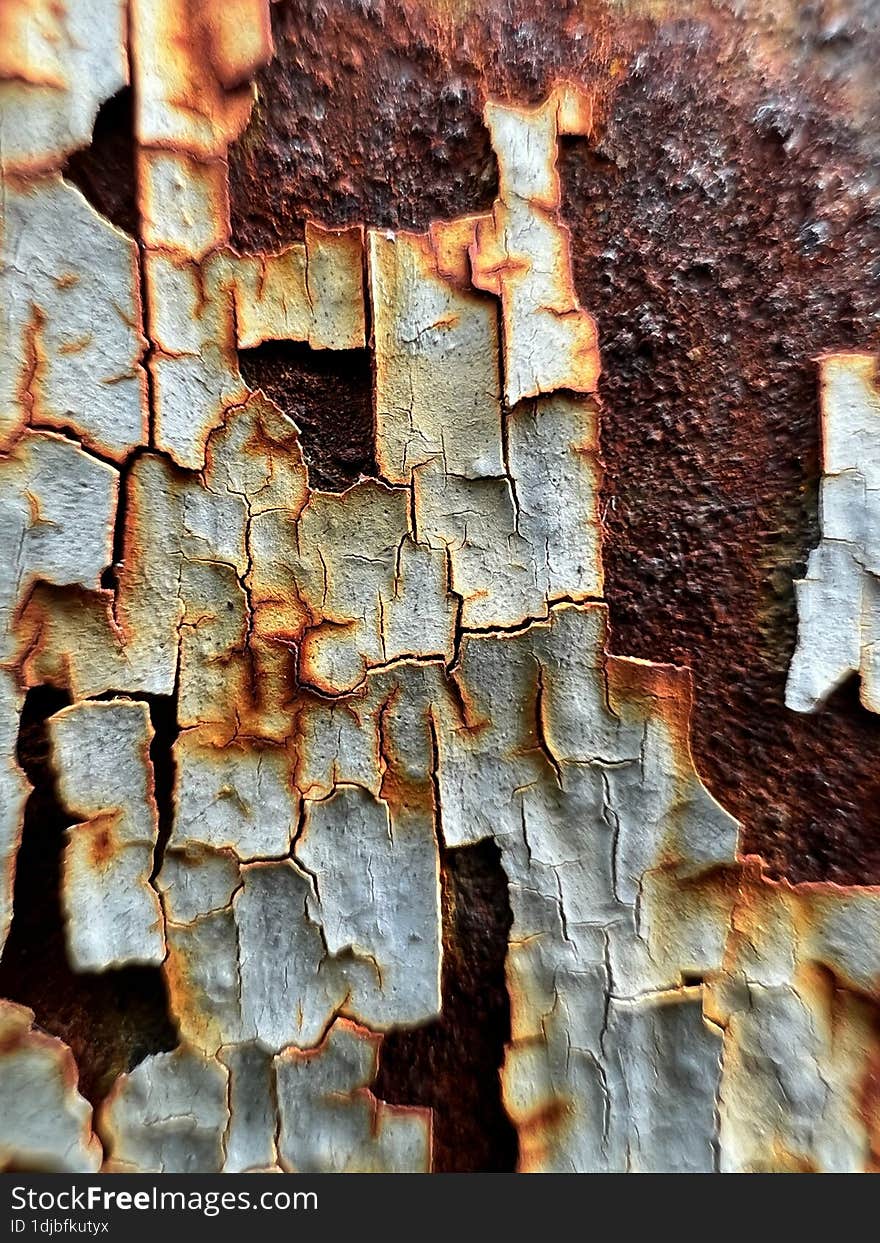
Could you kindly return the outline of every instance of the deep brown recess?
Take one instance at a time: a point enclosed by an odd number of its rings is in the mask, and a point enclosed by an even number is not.
[[[507,938],[512,921],[506,880],[497,845],[487,839],[475,846],[441,850],[443,921],[442,1015],[437,1021],[411,1031],[399,1030],[385,1036],[380,1049],[380,1067],[373,1089],[377,1096],[393,1103],[432,1107],[433,1168],[435,1172],[504,1172],[516,1169],[517,1135],[501,1103],[499,1073],[510,1032],[510,1007],[505,981]]]
[[[118,227],[133,236],[137,236],[139,220],[135,194],[135,159],[132,90],[127,86],[104,103],[98,111],[90,145],[70,156],[63,169],[63,176],[77,186],[93,207]]]
[[[374,424],[372,406],[372,373],[369,353],[366,349],[341,351],[313,350],[307,344],[283,341],[269,341],[256,348],[239,351],[239,368],[250,389],[261,389],[297,426],[312,489],[340,492],[355,483],[361,475],[374,476],[376,472]]]

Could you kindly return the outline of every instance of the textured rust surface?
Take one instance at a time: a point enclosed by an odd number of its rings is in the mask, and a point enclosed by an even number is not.
[[[301,343],[270,341],[256,348],[239,352],[240,372],[251,389],[262,389],[297,426],[312,488],[330,491],[343,491],[363,474],[371,476],[376,474],[370,361],[368,350],[315,350]]]
[[[772,100],[756,86],[718,73],[718,41],[686,26],[655,39],[618,91],[595,151],[571,145],[563,162],[564,214],[576,230],[575,269],[579,295],[599,316],[604,368],[605,566],[615,651],[692,666],[696,677],[692,744],[699,768],[716,796],[743,822],[745,848],[764,854],[773,869],[795,880],[880,881],[880,722],[858,705],[856,688],[847,686],[816,716],[800,716],[783,707],[784,683],[797,629],[792,579],[803,574],[807,553],[817,542],[818,433],[817,376],[811,358],[826,349],[878,343],[880,208],[869,144],[826,103],[806,92]]]
[[[502,1172],[516,1169],[517,1136],[501,1104],[498,1075],[510,1033],[509,1000],[505,984],[505,960],[511,917],[506,881],[496,844],[486,841],[476,846],[441,851],[443,898],[443,1015],[439,1020],[414,1031],[387,1034],[380,1048],[380,1066],[374,1089],[377,1096],[392,1103],[429,1106],[433,1109],[434,1172]]]
[[[852,115],[868,136],[879,128],[872,98],[880,16],[871,0],[785,0],[766,16],[760,6],[695,0],[563,0],[545,7],[532,0],[493,0],[482,6],[445,0],[391,0],[376,6],[282,0],[271,8],[276,57],[256,75],[257,100],[248,129],[229,151],[233,239],[244,250],[270,249],[301,237],[305,217],[336,225],[359,222],[385,227],[424,229],[432,220],[490,208],[497,189],[495,162],[480,114],[488,96],[537,103],[561,77],[595,89],[600,119],[621,83],[630,79],[646,47],[657,39],[671,48],[671,62],[688,75],[690,40],[716,39],[719,52],[710,76],[694,83],[710,102],[731,83],[764,81],[765,103],[798,101],[803,82],[829,97],[829,111]],[[675,86],[661,90],[674,112]]]
[[[395,4],[385,7],[383,18],[366,6],[289,4],[285,1],[273,8],[274,60],[256,76],[258,96],[248,131],[229,151],[233,243],[243,250],[269,249],[301,237],[306,216],[334,226],[361,221],[386,227],[424,228],[432,219],[490,207],[497,189],[494,156],[480,120],[481,102],[478,76],[473,68],[460,76],[448,73],[435,35],[419,14],[415,19]],[[269,201],[264,194],[264,185],[272,184],[275,192]]]
[[[22,719],[17,759],[35,787],[27,803],[22,844],[18,856],[14,896],[15,912],[10,933],[0,961],[0,996],[32,1008],[38,1026],[69,1044],[79,1069],[79,1090],[94,1105],[104,1098],[117,1076],[151,1053],[176,1047],[177,1031],[169,1016],[165,986],[159,968],[131,967],[99,973],[74,973],[67,959],[60,899],[60,870],[64,831],[70,822],[58,799],[55,778],[50,765],[46,719],[69,703],[67,695],[52,688],[42,686],[29,693]]]
[[[745,850],[761,853],[775,877],[880,884],[880,718],[863,711],[851,681],[816,715],[800,716],[782,705],[797,623],[792,585],[818,540],[819,426],[815,356],[825,351],[880,346],[880,127],[875,80],[880,48],[880,10],[872,0],[566,0],[546,7],[533,0],[390,0],[379,5],[283,0],[271,9],[276,57],[256,75],[257,99],[249,126],[229,152],[232,242],[241,253],[274,249],[303,237],[305,221],[425,230],[433,221],[490,209],[498,191],[497,170],[481,115],[486,97],[536,103],[563,77],[594,92],[596,124],[591,138],[565,141],[560,167],[579,301],[598,321],[602,359],[603,557],[613,653],[691,667],[694,675],[692,754],[711,791],[743,824]],[[512,914],[498,848],[486,843],[441,853],[443,900],[443,1015],[435,1023],[384,1037],[374,1093],[388,1102],[433,1109],[434,1165],[438,1171],[514,1169],[517,1135],[501,1104],[498,1074],[511,1033],[504,965]],[[160,972],[142,968],[74,976],[67,962],[58,892],[65,817],[47,759],[45,719],[67,700],[41,687],[28,696],[18,759],[33,783],[18,862],[13,929],[0,968],[0,994],[34,1007],[37,1023],[72,1046],[85,1095],[98,1102],[119,1072],[177,1041]],[[273,341],[238,354],[244,381],[267,394],[300,430],[312,488],[340,491],[376,472],[370,351],[320,352],[301,344]],[[101,108],[90,148],[68,159],[64,171],[101,214],[136,235],[131,93],[126,89]],[[172,701],[151,701],[160,830],[156,869],[171,828],[176,726]],[[877,1116],[878,1072],[873,1058],[862,1101],[866,1122]]]
[[[559,74],[596,89],[598,121],[592,141],[569,140],[560,164],[579,298],[598,318],[603,362],[606,584],[615,652],[690,665],[696,677],[695,755],[710,788],[744,824],[746,848],[763,853],[774,870],[793,879],[880,881],[880,771],[876,762],[878,726],[847,686],[815,717],[799,717],[783,707],[783,687],[797,627],[792,585],[817,540],[818,414],[814,354],[833,348],[877,348],[880,319],[880,200],[875,169],[880,137],[870,69],[880,51],[880,14],[865,0],[783,4],[773,16],[698,0],[682,4],[560,4],[549,10],[513,1],[482,7],[390,3],[370,12],[332,3],[311,11],[286,0],[274,9],[277,58],[258,77],[259,98],[249,130],[230,152],[233,230],[240,247],[274,246],[299,236],[304,218],[422,228],[432,219],[489,206],[496,176],[479,108],[489,92],[535,101]],[[262,189],[269,182],[278,189],[269,206]]]

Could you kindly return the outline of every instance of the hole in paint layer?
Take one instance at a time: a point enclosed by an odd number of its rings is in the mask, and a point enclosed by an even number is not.
[[[505,976],[508,935],[512,921],[507,882],[496,843],[487,840],[472,846],[441,850],[444,955],[442,985],[443,1011],[439,1020],[414,1030],[386,1034],[380,1050],[380,1068],[372,1091],[381,1099],[397,1104],[429,1106],[433,1109],[434,1166],[435,1172],[507,1172],[515,1170],[518,1156],[517,1136],[503,1106],[499,1074],[510,1033],[510,1009]]]
[[[125,87],[101,106],[96,117],[91,145],[70,155],[63,169],[63,176],[75,185],[94,208],[119,228],[134,236],[138,234],[138,216],[135,191],[135,143],[132,92],[130,87]]]
[[[356,482],[361,475],[376,475],[371,366],[367,349],[344,351],[313,350],[307,344],[284,341],[269,341],[256,348],[238,352],[241,375],[252,390],[260,389],[297,425],[312,488],[340,493]]]

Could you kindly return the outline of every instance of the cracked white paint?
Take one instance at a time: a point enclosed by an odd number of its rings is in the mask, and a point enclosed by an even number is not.
[[[290,1047],[274,1058],[254,1044],[232,1045],[221,1050],[218,1059],[206,1057],[185,1045],[172,1053],[149,1056],[133,1072],[120,1077],[101,1115],[101,1130],[108,1148],[107,1170],[172,1173],[203,1172],[415,1172],[429,1168],[430,1136],[425,1110],[393,1107],[375,1099],[367,1089],[375,1074],[379,1037],[344,1020],[338,1020],[316,1048],[303,1052]]]
[[[131,0],[130,14],[135,86],[137,161],[145,244],[200,259],[229,239],[229,208],[225,161],[227,146],[244,130],[255,98],[249,77],[272,53],[267,0],[238,0],[234,3],[191,4],[188,0]]]
[[[76,703],[51,717],[49,728],[61,801],[69,814],[81,821],[67,830],[62,865],[61,895],[65,918],[67,953],[72,966],[78,971],[99,971],[129,963],[160,964],[165,956],[164,922],[156,892],[150,882],[158,830],[158,815],[153,792],[153,771],[148,751],[154,735],[145,703],[122,701]]]
[[[153,382],[157,447],[169,453],[180,466],[199,470],[204,463],[207,435],[222,422],[224,410],[245,400],[248,392],[238,371],[233,318],[234,297],[223,256],[215,255],[201,263],[194,262],[185,252],[149,252],[144,260],[150,330],[155,349],[149,363]]]
[[[297,582],[314,620],[304,636],[299,660],[303,682],[331,694],[353,689],[362,682],[368,668],[414,653],[452,658],[456,605],[446,591],[446,560],[442,550],[414,544],[408,536],[409,491],[366,480],[343,494],[314,493],[298,526],[298,557],[291,556]]]
[[[280,1117],[279,1156],[284,1169],[301,1173],[345,1172],[418,1172],[429,1168],[430,1154],[429,1132],[424,1110],[397,1108],[376,1100],[366,1089],[375,1075],[379,1038],[341,1019],[331,1028],[322,1046],[305,1053],[289,1048],[275,1059],[278,1100]]]
[[[140,302],[134,242],[94,210],[77,189],[54,174],[20,185],[4,184],[0,242],[0,448],[8,449],[26,423],[71,431],[88,447],[117,462],[147,438],[146,380],[140,362],[145,342],[140,330]]]
[[[805,886],[798,889],[757,883],[751,876],[734,899],[724,972],[707,989],[707,1008],[724,1028],[724,1081],[719,1104],[721,1169],[738,1171],[801,1170],[860,1172],[871,1160],[870,1114],[864,1109],[866,1059],[873,1047],[874,1010],[867,998],[876,994],[880,969],[880,894],[870,890],[841,891],[833,886]]]
[[[112,558],[112,522],[118,496],[117,472],[57,434],[25,431],[6,457],[0,457],[0,541],[4,554],[4,568],[0,578],[0,661],[12,660],[17,645],[12,631],[17,612],[37,583],[65,586],[98,587],[103,568]],[[15,861],[29,786],[16,761],[17,722],[25,699],[21,685],[8,669],[0,668],[0,848],[0,948],[5,942],[12,916],[12,890]],[[55,485],[59,478],[67,483],[63,489]]]
[[[256,863],[243,870],[243,887],[235,902],[235,918],[238,931],[243,1032],[247,1038],[257,1039],[274,1052],[289,1046],[312,1047],[318,1043],[336,1011],[342,1006],[348,993],[347,965],[327,956],[321,928],[309,918],[308,904],[314,892],[311,879],[291,860],[278,863]]]
[[[231,1045],[221,1050],[220,1059],[229,1071],[228,1124],[224,1142],[223,1173],[252,1172],[266,1172],[279,1168],[276,1141],[278,1122],[275,1101],[275,1082],[272,1056],[256,1044]]]
[[[100,1128],[108,1153],[107,1169],[111,1172],[181,1173],[218,1172],[224,1163],[223,1143],[229,1118],[227,1099],[229,1071],[218,1060],[203,1057],[184,1045],[171,1052],[147,1057],[129,1073],[120,1076],[101,1111]]]
[[[231,850],[242,860],[264,857],[282,857],[288,853],[298,818],[298,799],[292,783],[292,759],[282,748],[269,746],[259,749],[245,743],[232,742],[222,749],[200,740],[201,728],[185,730],[175,745],[174,752],[178,775],[175,794],[175,817],[171,843],[175,848],[199,844],[218,850]]]
[[[439,782],[447,843],[464,844],[492,834],[501,847],[513,914],[507,970],[513,1033],[503,1073],[504,1098],[521,1134],[521,1168],[549,1170],[707,1170],[712,1169],[720,1038],[701,1018],[699,989],[680,991],[685,974],[702,976],[720,968],[727,926],[725,907],[707,900],[677,906],[676,890],[697,887],[712,867],[734,861],[737,824],[709,797],[692,768],[686,747],[687,684],[675,671],[605,657],[605,608],[561,606],[549,620],[515,635],[466,637],[458,676],[466,712],[464,729],[453,716],[439,733]],[[667,1103],[674,1100],[687,1126],[675,1125]]]
[[[880,711],[880,451],[880,390],[877,379],[877,356],[864,353],[827,354],[820,361],[820,388],[822,423],[822,474],[819,511],[821,543],[810,555],[805,578],[796,583],[798,610],[798,644],[792,659],[786,691],[786,706],[801,712],[816,711],[851,674],[859,674],[861,703],[872,712]]]
[[[305,222],[305,244],[294,244],[275,254],[226,258],[235,300],[235,318],[239,348],[251,349],[268,340],[302,341],[317,349],[351,350],[364,347],[366,334],[363,283],[363,236],[361,228],[328,230],[311,221]]]
[[[59,596],[39,583],[29,597],[17,629],[25,684],[34,685],[45,682],[69,687],[74,699],[82,699],[117,691],[133,694],[172,695],[175,685],[179,625],[183,608],[178,593],[180,566],[180,538],[177,499],[173,490],[173,475],[165,460],[146,454],[136,459],[126,482],[130,518],[116,590],[104,589]]]
[[[0,533],[9,556],[0,584],[0,652],[6,660],[14,654],[13,626],[16,612],[37,583],[99,589],[102,569],[112,561],[114,516],[118,499],[118,473],[67,439],[54,433],[26,431],[0,463]],[[64,488],[56,487],[58,479],[64,480]]]
[[[374,965],[375,977],[359,988],[355,982],[347,1005],[363,1024],[374,1030],[417,1024],[440,1013],[440,954],[439,867],[431,806],[394,808],[357,785],[338,784],[328,799],[307,802],[304,828],[296,848],[296,859],[318,880],[317,896],[308,903],[313,921],[321,926],[329,952],[338,955],[347,950]]]
[[[409,485],[412,469],[441,458],[444,471],[470,479],[503,475],[497,313],[492,301],[473,290],[468,279],[456,281],[438,260],[439,242],[428,234],[369,231],[370,305],[375,326],[377,458],[383,476],[393,483]],[[466,257],[467,237],[446,239],[446,249]]]
[[[489,101],[483,114],[499,164],[499,194],[490,216],[478,217],[470,253],[475,287],[497,295],[501,302],[506,403],[512,406],[526,398],[563,389],[584,393],[595,393],[599,374],[598,334],[594,319],[579,305],[572,275],[569,231],[559,218],[561,187],[556,165],[559,136],[589,134],[592,123],[591,101],[576,88],[565,84],[557,88],[544,103],[530,110]]]
[[[156,879],[168,920],[175,924],[189,924],[201,916],[220,911],[230,905],[233,894],[240,884],[239,862],[231,850],[216,851],[201,847],[192,847],[186,850],[175,849],[172,843],[164,854],[162,869]]]
[[[13,675],[0,668],[0,948],[5,945],[13,914],[13,893],[16,859],[21,839],[25,806],[30,787],[17,761],[16,750],[20,716],[24,701],[24,696]]]
[[[76,64],[53,32],[62,10],[15,2],[0,18],[0,125],[4,154],[29,176],[4,185],[0,295],[10,365],[1,372],[0,536],[13,572],[2,580],[0,917],[7,925],[26,785],[15,758],[15,725],[28,687],[65,687],[75,702],[49,724],[61,799],[77,819],[65,857],[65,900],[72,965],[94,971],[133,961],[160,962],[181,1044],[119,1076],[98,1120],[109,1171],[422,1170],[431,1166],[430,1111],[389,1106],[372,1095],[383,1031],[424,1025],[443,1012],[440,853],[491,838],[499,844],[513,915],[506,967],[513,1028],[500,1079],[525,1170],[864,1169],[872,1162],[874,1031],[880,949],[877,890],[776,886],[737,856],[737,826],[703,787],[689,752],[690,684],[682,670],[607,655],[600,520],[596,323],[576,298],[556,162],[559,136],[590,132],[590,101],[565,83],[534,108],[490,101],[484,114],[499,165],[499,195],[491,214],[433,224],[424,234],[306,226],[305,242],[274,255],[240,256],[230,249],[226,152],[251,115],[253,72],[272,52],[265,1],[134,0],[130,5],[142,267],[135,246],[52,170],[86,137],[97,106],[126,79],[115,4],[84,0],[76,19],[108,19]],[[791,706],[814,708],[849,671],[859,670],[868,707],[873,693],[873,360],[856,354],[824,359],[823,542],[800,589],[801,635],[788,689]],[[280,339],[338,351],[364,348],[371,323],[379,476],[332,495],[310,488],[296,426],[240,377],[237,350]],[[68,1049],[33,1029],[31,1013],[2,1002],[0,1070],[0,1162],[94,1170],[101,1158]],[[146,696],[168,696],[178,714],[170,829],[154,891],[149,883],[157,832]]]

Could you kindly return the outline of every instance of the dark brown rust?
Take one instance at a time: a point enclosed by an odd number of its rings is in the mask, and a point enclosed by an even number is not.
[[[134,236],[138,233],[138,212],[135,197],[135,155],[133,107],[131,87],[125,87],[102,105],[96,118],[91,145],[70,156],[63,170],[64,177],[75,184],[94,208],[119,228]]]
[[[747,77],[768,82],[768,98],[777,87],[797,89],[804,78],[833,99],[834,108],[853,114],[866,132],[877,128],[874,75],[880,14],[872,0],[784,0],[773,6],[752,5],[749,13],[735,0],[557,0],[550,6],[535,0],[489,0],[479,5],[446,0],[386,0],[380,5],[352,4],[345,0],[282,0],[271,7],[276,56],[256,77],[257,101],[247,130],[229,151],[233,239],[241,250],[259,251],[301,239],[306,217],[332,225],[364,223],[380,227],[425,229],[432,220],[490,208],[497,190],[497,169],[481,116],[488,96],[529,104],[542,99],[559,79],[568,79],[596,90],[599,116],[652,38],[686,30],[718,37],[717,84]],[[714,99],[716,81],[703,82],[709,107]],[[685,65],[689,52],[682,44],[678,59]]]
[[[580,298],[598,315],[603,356],[604,556],[614,652],[691,666],[695,675],[694,756],[712,791],[744,824],[746,849],[764,854],[774,872],[795,879],[880,882],[880,720],[859,707],[855,686],[844,687],[822,713],[803,717],[784,708],[784,682],[797,633],[793,585],[818,537],[819,420],[815,355],[830,349],[877,346],[880,323],[880,197],[865,132],[846,124],[840,112],[802,86],[770,98],[756,82],[719,67],[722,47],[713,35],[687,24],[660,31],[619,88],[596,145],[572,144],[563,157],[564,215],[574,229],[576,278]]]
[[[66,694],[49,687],[38,687],[28,693],[21,725],[18,760],[34,787],[27,804],[22,845],[18,854],[14,896],[14,918],[0,964],[0,996],[32,1008],[38,1026],[69,1044],[78,1066],[81,1092],[95,1105],[103,1099],[116,1077],[151,1053],[171,1049],[177,1044],[177,1034],[169,1013],[165,987],[159,968],[131,967],[99,973],[74,973],[67,960],[60,897],[60,870],[65,830],[71,822],[59,801],[50,759],[46,719],[70,702]]]
[[[426,227],[431,219],[491,205],[496,191],[496,172],[488,137],[479,123],[481,98],[473,70],[458,78],[446,72],[434,33],[426,23],[421,29],[396,5],[384,6],[384,18],[366,7],[284,1],[272,7],[276,58],[257,76],[257,100],[248,129],[229,154],[233,243],[245,252],[273,248],[302,237],[306,217],[331,226],[361,221],[389,227]]]
[[[368,350],[331,351],[311,349],[307,344],[272,340],[256,348],[238,352],[241,374],[251,389],[261,389],[297,426],[312,488],[340,492],[356,482],[360,475],[372,476],[376,474],[371,368]]]

